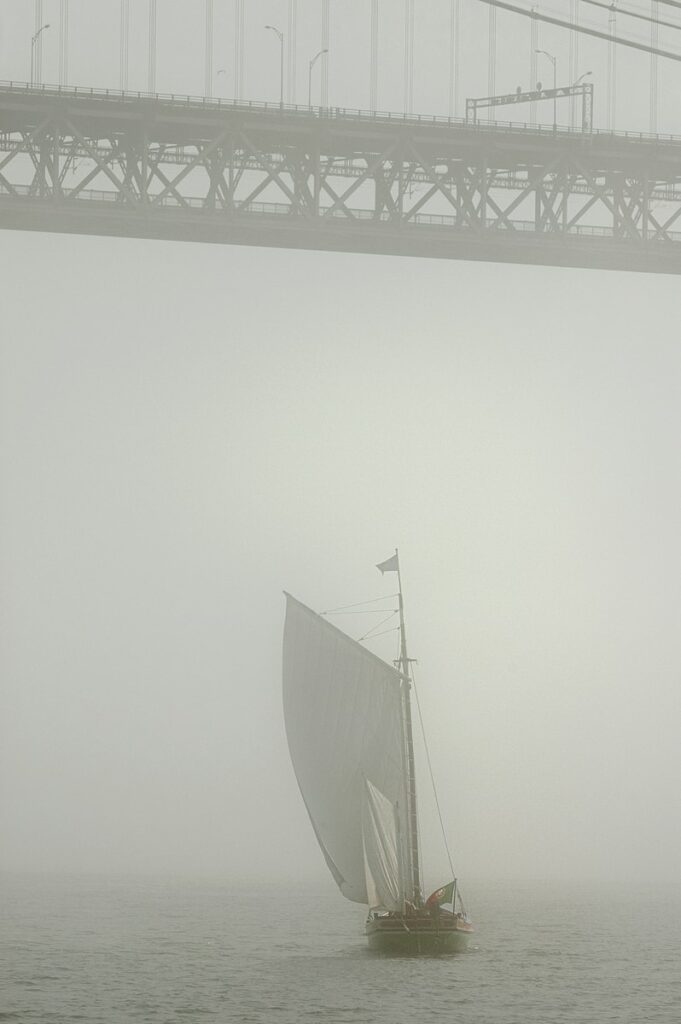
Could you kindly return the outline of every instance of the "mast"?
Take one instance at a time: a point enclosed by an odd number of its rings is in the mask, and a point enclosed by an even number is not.
[[[407,805],[408,839],[412,877],[413,901],[417,907],[422,901],[419,859],[415,769],[410,694],[411,685],[410,678],[410,662],[408,658],[404,614],[404,608],[398,550],[396,548],[395,555],[398,578],[400,629],[400,668],[403,679],[403,705],[404,725],[407,765]]]

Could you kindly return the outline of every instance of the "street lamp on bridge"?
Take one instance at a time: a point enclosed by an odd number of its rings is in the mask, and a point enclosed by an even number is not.
[[[50,23],[43,24],[33,35],[31,42],[31,60],[30,83],[31,87],[35,84],[34,79],[35,49],[36,44],[40,36],[45,30],[50,28]]]
[[[264,29],[273,31],[279,38],[281,50],[280,73],[280,106],[283,110],[284,102],[284,35],[277,27],[270,25],[266,25]]]
[[[557,127],[557,99],[555,93],[557,86],[557,61],[556,57],[547,51],[540,49],[535,49],[536,53],[545,55],[551,62],[553,67],[553,88],[554,92],[553,103],[553,130],[556,131]]]
[[[592,75],[593,73],[592,71],[588,71],[584,73],[573,83],[573,87],[578,85],[587,77]]]
[[[320,50],[309,62],[309,73],[308,106],[312,107],[311,97],[312,99],[312,73],[314,65],[321,56],[328,53],[328,48]]]

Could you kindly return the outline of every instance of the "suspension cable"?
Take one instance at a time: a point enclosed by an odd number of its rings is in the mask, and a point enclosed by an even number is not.
[[[479,0],[487,5],[507,10],[516,14],[571,30],[623,46],[645,52],[656,54],[662,57],[676,61],[681,62],[681,53],[669,51],[661,48],[652,47],[636,41],[582,25],[578,25],[567,19],[539,13],[536,6],[528,9],[506,0]],[[674,0],[658,0],[681,8],[681,3]]]
[[[648,15],[618,5],[616,9],[616,13],[661,26],[681,30],[681,23],[672,22],[661,19],[656,16]],[[613,9],[614,5],[603,0],[582,0],[582,2],[594,6],[610,11]],[[658,0],[653,0],[654,5]]]

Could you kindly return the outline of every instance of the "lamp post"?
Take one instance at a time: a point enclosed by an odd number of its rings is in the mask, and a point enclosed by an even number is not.
[[[586,95],[582,94],[582,132],[587,128],[587,117],[586,113],[587,109],[587,102]],[[580,85],[585,78],[592,75],[592,71],[587,71],[578,77],[578,78],[573,85],[574,88]],[[590,125],[593,115],[592,110],[590,107],[588,121]],[[591,107],[593,103],[593,86],[591,86]],[[573,110],[572,127],[574,127],[574,105]],[[573,98],[573,105],[574,103],[574,96]]]
[[[314,65],[320,57],[328,52],[328,48],[320,50],[309,62],[309,78],[308,101],[308,107],[312,106],[311,98],[312,92],[312,73]]]
[[[32,87],[34,83],[35,46],[38,39],[45,30],[50,28],[50,22],[43,25],[33,34],[31,42],[31,61],[30,84]]]
[[[280,73],[280,106],[283,110],[284,102],[284,35],[277,27],[270,25],[266,25],[264,29],[273,31],[279,38],[281,50]]]
[[[557,128],[556,97],[555,92],[557,87],[556,80],[556,72],[557,62],[556,57],[547,51],[537,48],[536,53],[545,55],[551,62],[553,67],[553,88],[554,92],[553,103],[553,129],[555,133]]]

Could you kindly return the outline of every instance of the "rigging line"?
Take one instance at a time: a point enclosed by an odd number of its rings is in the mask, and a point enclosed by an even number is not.
[[[582,2],[610,11],[615,11],[620,14],[655,24],[659,26],[669,27],[674,29],[681,30],[681,24],[671,22],[644,14],[609,3],[598,0],[582,0]]]
[[[343,606],[339,606],[336,608],[330,609],[320,613],[322,615],[331,614],[349,609],[359,608],[369,604],[375,604],[379,602],[397,598],[399,594],[390,594],[374,599],[372,599],[357,603]]]
[[[361,639],[374,639],[387,634],[396,632],[399,633],[399,626],[376,633],[372,633],[366,637]]]
[[[413,667],[411,673],[412,684],[414,692],[425,750],[427,763],[439,820],[448,861],[453,877],[456,877],[452,858],[447,838],[433,771],[432,765],[421,708]]]
[[[601,39],[644,52],[652,53],[681,63],[681,54],[645,45],[623,37],[613,36],[609,33],[575,24],[567,20],[539,13],[536,8],[528,9],[519,7],[504,0],[479,0],[479,2],[507,10],[520,15],[565,28]],[[659,2],[671,3],[671,0],[659,0]],[[681,8],[681,2],[677,5]]]
[[[393,619],[397,612],[396,610],[387,616],[366,633],[359,638],[358,642],[359,642],[394,631],[393,629],[385,630],[380,633],[375,632],[383,625]]]
[[[430,777],[445,848],[451,873],[456,885],[456,894],[463,913],[466,914],[465,904],[459,886],[447,838],[433,771],[421,708],[413,667],[411,673],[411,680],[414,692],[422,735]]]
[[[327,616],[331,615],[338,616],[379,614],[389,610],[382,608],[380,609],[371,609],[352,611],[324,612],[319,612],[320,616]],[[393,612],[399,611],[398,609],[394,609]]]

